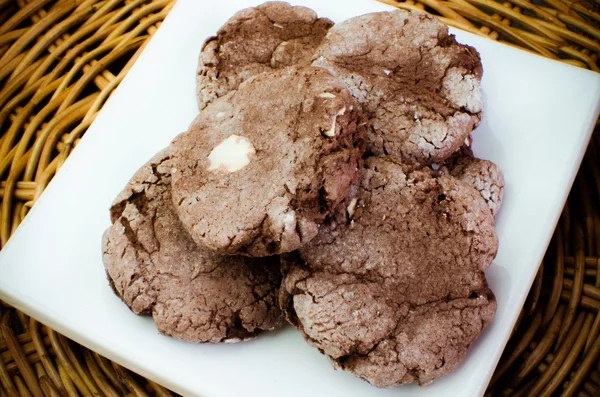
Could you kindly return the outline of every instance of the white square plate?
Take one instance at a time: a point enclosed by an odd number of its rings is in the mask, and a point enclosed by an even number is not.
[[[222,1],[212,6],[198,0],[180,0],[49,187],[0,254],[0,298],[69,337],[119,363],[182,394],[214,397],[243,395],[254,396],[465,396],[482,395],[508,338],[553,231],[582,158],[600,107],[600,75],[555,62],[462,32],[456,32],[459,41],[473,45],[481,52],[484,68],[483,88],[486,104],[483,122],[474,135],[474,153],[501,165],[506,179],[505,202],[496,223],[501,247],[487,274],[498,301],[497,317],[471,349],[465,362],[453,373],[422,389],[416,386],[379,390],[352,376],[333,370],[326,358],[303,342],[301,335],[289,327],[238,345],[192,345],[159,335],[150,319],[136,316],[110,291],[101,260],[101,234],[109,224],[109,204],[137,169],[181,131],[185,130],[197,112],[195,97],[195,74],[197,57],[203,41],[239,9],[258,4],[261,0]],[[371,11],[388,10],[385,6],[370,0],[295,0],[336,21]]]

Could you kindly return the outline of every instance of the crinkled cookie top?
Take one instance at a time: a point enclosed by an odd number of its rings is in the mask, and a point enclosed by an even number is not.
[[[497,251],[497,239],[492,215],[480,194],[464,183],[450,176],[440,176],[428,169],[414,170],[393,160],[373,157],[367,159],[361,183],[343,204],[343,215],[321,228],[319,235],[298,252],[284,256],[284,278],[280,292],[280,303],[289,321],[303,333],[307,341],[329,356],[336,366],[361,377],[376,386],[387,387],[416,381],[422,384],[451,371],[465,356],[467,349],[495,314],[495,298],[487,286],[483,270],[489,266]]]
[[[222,256],[204,252],[199,249],[182,226],[173,209],[170,191],[170,155],[163,150],[139,170],[117,198],[111,209],[112,226],[103,235],[103,259],[110,283],[115,292],[134,313],[152,315],[158,329],[161,333],[192,342],[234,342],[254,337],[262,330],[271,330],[282,323],[277,301],[280,278],[278,258],[257,259],[244,257]]]
[[[318,225],[346,195],[350,185],[357,178],[364,146],[364,131],[358,127],[356,103],[343,85],[323,69],[290,67],[272,73],[259,75],[241,84],[237,90],[215,101],[200,113],[187,132],[176,138],[172,144],[173,161],[172,190],[175,208],[183,224],[197,244],[206,250],[219,253],[263,256],[292,251],[302,246],[316,235]]]
[[[448,34],[448,28],[437,19],[422,13],[399,10],[391,12],[373,13],[352,18],[337,24],[330,30],[315,55],[313,65],[329,70],[349,87],[352,94],[364,108],[369,129],[368,149],[372,154],[394,156],[406,163],[430,164],[443,161],[459,148],[474,128],[480,123],[483,100],[480,85],[482,69],[479,53],[470,46],[459,44],[452,35]]]
[[[261,73],[276,70],[290,65],[305,66],[309,65],[315,50],[333,24],[329,19],[317,17],[316,13],[310,9],[299,6],[292,6],[284,2],[267,2],[257,7],[245,9],[237,13],[222,26],[215,37],[209,38],[205,43],[200,55],[197,76],[198,105],[201,110],[211,102],[237,88],[241,82]]]

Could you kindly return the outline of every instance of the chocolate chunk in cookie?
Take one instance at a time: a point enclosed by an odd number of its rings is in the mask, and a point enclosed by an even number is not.
[[[243,10],[237,13],[222,26],[216,36],[210,38],[205,42],[200,56],[197,77],[198,106],[202,109],[209,103],[231,91],[237,89],[240,83],[255,75],[292,65],[303,66],[309,65],[315,50],[333,24],[329,19],[318,18],[314,11],[300,6],[292,6],[284,2],[268,2],[256,7]]]
[[[116,199],[111,209],[112,226],[103,235],[103,259],[110,283],[115,292],[134,313],[152,315],[159,331],[164,334],[192,342],[234,342],[254,337],[261,331],[273,329],[282,322],[277,302],[278,289],[280,281],[278,258],[253,259],[245,257],[223,256],[200,251],[182,226],[173,209],[170,188],[170,155],[164,150],[140,169]]]
[[[241,84],[237,90],[215,101],[201,112],[188,131],[176,138],[172,144],[173,162],[172,191],[177,214],[195,242],[204,249],[217,253],[263,256],[292,251],[302,246],[316,235],[318,226],[346,195],[350,185],[358,175],[365,137],[357,125],[356,103],[343,85],[323,69],[290,67],[276,72],[262,74]]]
[[[453,35],[448,34],[448,28],[437,19],[422,13],[399,11],[367,14],[336,24],[329,32],[316,53],[313,65],[325,68],[341,79],[364,108],[369,129],[368,150],[375,155],[388,155],[400,158],[403,162],[427,164],[441,162],[459,149],[472,130],[480,123],[483,102],[481,88],[482,64],[475,48],[457,43]]]
[[[357,375],[379,388],[414,382],[426,384],[454,369],[465,356],[468,348],[494,316],[496,305],[494,296],[488,287],[483,271],[489,266],[497,251],[497,239],[492,215],[478,192],[452,176],[441,176],[427,168],[412,170],[390,158],[371,157],[365,160],[365,170],[357,191],[350,195],[343,204],[344,221],[322,226],[317,237],[299,251],[283,256],[284,279],[280,291],[280,304],[288,320],[304,334],[306,340],[329,357],[336,367]]]

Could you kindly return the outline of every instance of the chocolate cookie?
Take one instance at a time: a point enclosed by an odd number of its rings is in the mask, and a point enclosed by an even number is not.
[[[344,204],[344,218],[321,228],[317,237],[297,252],[283,256],[284,279],[280,291],[280,304],[288,320],[303,333],[307,341],[329,357],[336,367],[357,375],[379,388],[414,382],[425,384],[453,370],[465,356],[468,348],[494,316],[496,305],[494,296],[488,287],[483,271],[489,266],[497,251],[497,239],[492,216],[485,202],[475,190],[451,176],[441,176],[426,168],[415,171],[391,159],[372,157],[365,160],[365,171],[357,191],[350,195]]]
[[[240,83],[255,75],[292,65],[305,66],[309,65],[315,50],[333,24],[329,19],[318,18],[314,11],[304,7],[292,6],[283,2],[267,2],[257,7],[245,9],[235,14],[218,32],[216,37],[211,37],[205,42],[200,55],[197,77],[198,106],[202,109],[209,103],[231,91],[237,89]]]
[[[112,226],[105,231],[103,238],[103,259],[110,283],[115,292],[131,309],[134,313],[152,315],[159,331],[164,334],[192,342],[234,342],[254,337],[261,331],[273,329],[281,323],[280,313],[277,303],[277,297],[280,280],[279,265],[277,258],[259,259],[229,256],[221,256],[200,251],[182,226],[173,209],[170,188],[170,157],[164,150],[140,169],[117,198],[111,208]]]
[[[263,256],[295,250],[313,238],[325,216],[346,196],[349,186],[357,176],[364,147],[364,135],[357,125],[356,105],[352,97],[338,81],[323,69],[290,67],[273,73],[259,75],[241,84],[237,90],[215,101],[201,112],[187,132],[176,138],[172,144],[173,159],[172,190],[175,207],[182,222],[196,243],[204,249],[218,253]]]
[[[437,19],[422,13],[399,11],[367,14],[336,24],[329,32],[316,53],[313,65],[325,68],[343,81],[366,111],[366,121],[369,125],[368,150],[375,155],[390,155],[400,158],[403,162],[427,164],[441,162],[459,149],[465,139],[480,122],[482,109],[482,95],[480,86],[482,67],[478,53],[474,48],[457,43],[453,35],[448,34],[448,28]]]

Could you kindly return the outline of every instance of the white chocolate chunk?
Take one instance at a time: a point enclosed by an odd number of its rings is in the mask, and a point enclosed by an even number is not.
[[[273,25],[278,28],[283,29],[283,26],[279,24],[275,23]]]
[[[296,220],[294,212],[292,212],[285,215],[283,222],[285,231],[292,231],[295,229],[296,225]]]
[[[323,134],[328,137],[334,137],[335,135],[335,126],[336,122],[334,118],[333,124],[331,128],[325,131],[323,131]]]
[[[318,97],[325,98],[335,98],[337,97],[333,94],[328,92],[324,92],[320,94],[319,93]]]
[[[350,203],[347,207],[347,211],[350,218],[352,218],[354,215],[357,203],[357,198],[353,198]]]
[[[327,130],[322,132],[325,136],[330,137],[331,137],[335,136],[335,132],[336,122],[337,117],[342,115],[345,114],[346,108],[342,107],[336,114],[333,119],[332,125],[330,129]]]
[[[241,170],[249,164],[251,159],[255,154],[255,149],[251,142],[248,138],[233,134],[217,145],[211,152],[208,157],[209,164],[208,171],[216,171],[224,173],[232,173]]]

